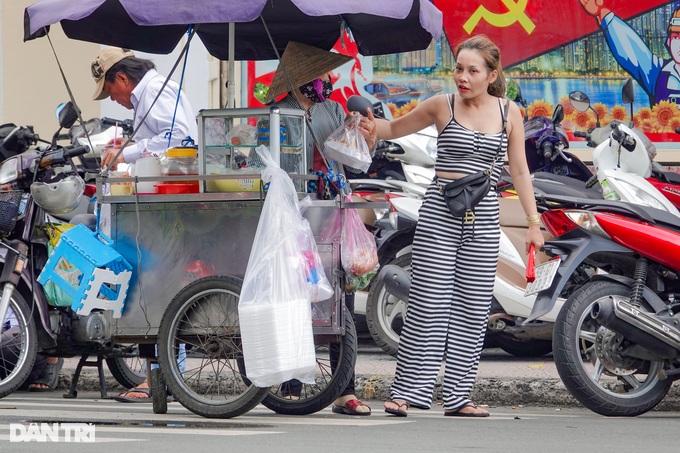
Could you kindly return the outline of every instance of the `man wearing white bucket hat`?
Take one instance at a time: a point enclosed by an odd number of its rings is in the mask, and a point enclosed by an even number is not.
[[[115,47],[108,47],[103,49],[91,64],[92,75],[97,85],[93,100],[102,100],[108,97],[128,109],[134,109],[134,117],[135,143],[130,143],[116,159],[121,143],[114,143],[102,157],[102,166],[106,167],[113,163],[112,170],[117,163],[134,163],[145,153],[152,153],[160,157],[168,147],[178,146],[188,137],[197,139],[197,127],[194,113],[186,95],[181,91],[179,85],[170,79],[163,88],[166,78],[158,73],[152,61],[135,57],[132,51]]]
[[[330,72],[349,61],[353,58],[302,44],[297,42],[289,42],[282,55],[274,78],[267,94],[265,102],[269,103],[286,92],[288,94],[275,104],[280,107],[305,110],[308,127],[307,148],[307,162],[313,163],[311,169],[326,171],[328,162],[322,153],[322,146],[327,137],[344,123],[346,116],[344,109],[340,104],[329,99],[333,90]],[[352,374],[349,384],[334,402],[332,408],[333,413],[348,415],[370,415],[371,409],[355,396],[354,374]],[[361,117],[360,130],[371,150],[375,149],[376,133],[374,122]],[[281,385],[284,396],[295,398],[300,395],[301,385],[298,381],[290,381]],[[345,299],[345,303],[352,316],[354,313],[354,293],[347,293]],[[331,363],[337,363],[338,350],[331,345]],[[367,112],[371,120],[373,119],[372,112]],[[305,173],[309,169],[298,169]],[[286,165],[282,158],[282,168]],[[287,171],[295,170],[286,167]]]

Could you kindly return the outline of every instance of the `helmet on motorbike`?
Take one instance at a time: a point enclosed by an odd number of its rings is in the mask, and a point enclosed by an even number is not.
[[[34,182],[31,186],[30,190],[34,200],[42,209],[51,214],[65,214],[71,212],[78,206],[80,197],[83,193],[85,184],[82,178],[76,175],[72,175],[52,183],[38,182]]]

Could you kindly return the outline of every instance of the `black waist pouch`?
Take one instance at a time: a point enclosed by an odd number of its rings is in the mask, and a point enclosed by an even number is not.
[[[475,221],[474,209],[479,203],[489,192],[491,185],[490,177],[487,171],[483,171],[477,173],[471,174],[446,184],[439,186],[441,192],[444,197],[451,214],[455,217],[463,217],[465,223],[471,223]]]

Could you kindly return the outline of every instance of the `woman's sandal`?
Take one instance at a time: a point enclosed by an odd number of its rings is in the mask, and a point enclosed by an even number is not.
[[[485,410],[480,408],[474,403],[470,403],[455,411],[445,411],[444,414],[446,416],[471,417],[488,417],[490,416],[489,412]],[[463,410],[469,408],[472,410],[466,412],[462,412]]]
[[[392,400],[384,403],[384,410],[386,413],[394,415],[398,417],[405,417],[409,414],[407,412],[410,406],[408,402],[401,400]],[[388,404],[392,404],[396,406],[396,409],[387,407]]]
[[[332,412],[334,413],[346,415],[351,415],[366,416],[371,415],[371,411],[370,407],[359,400],[355,398],[348,401],[342,406],[334,405],[332,407]],[[357,409],[360,407],[369,409],[368,410],[360,411]]]

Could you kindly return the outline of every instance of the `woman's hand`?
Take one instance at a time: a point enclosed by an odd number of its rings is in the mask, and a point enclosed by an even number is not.
[[[540,249],[544,244],[544,238],[539,225],[532,225],[528,227],[528,229],[525,244],[525,253],[529,254],[530,246],[534,245],[536,250],[540,250]]]

